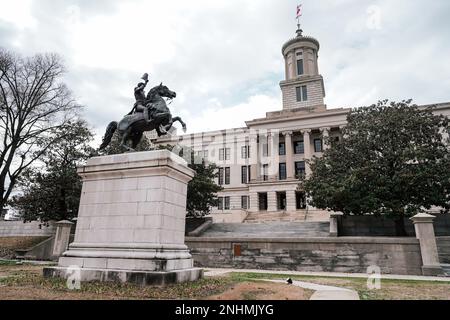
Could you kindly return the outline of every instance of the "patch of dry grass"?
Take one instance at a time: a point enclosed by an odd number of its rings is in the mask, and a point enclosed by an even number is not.
[[[33,267],[29,269],[8,266],[8,277],[0,279],[0,285],[4,286],[0,292],[0,300],[5,299],[101,299],[199,299],[222,292],[229,288],[233,283],[232,278],[208,278],[193,282],[171,285],[163,287],[151,286],[142,286],[110,282],[82,282],[80,290],[69,290],[64,279],[44,278],[42,275],[42,267]]]

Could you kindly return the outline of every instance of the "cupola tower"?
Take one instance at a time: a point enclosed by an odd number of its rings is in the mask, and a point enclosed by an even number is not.
[[[285,60],[285,79],[279,83],[282,91],[283,101],[283,110],[290,109],[304,108],[310,110],[321,109],[325,109],[324,100],[325,94],[323,78],[319,73],[318,64],[318,53],[320,46],[319,42],[314,38],[307,36],[303,36],[302,31],[299,26],[296,32],[297,36],[284,44],[282,48],[282,53]]]

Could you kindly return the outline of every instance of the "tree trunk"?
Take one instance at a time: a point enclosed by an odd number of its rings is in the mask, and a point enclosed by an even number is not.
[[[396,215],[397,217],[395,220],[395,224],[396,236],[405,237],[407,236],[404,220],[404,214],[402,213],[400,213]]]

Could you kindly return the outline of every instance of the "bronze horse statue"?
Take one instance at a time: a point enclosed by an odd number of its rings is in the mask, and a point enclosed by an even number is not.
[[[170,90],[162,84],[153,88],[148,92],[145,102],[146,111],[126,115],[119,123],[113,121],[108,125],[99,150],[102,150],[108,146],[112,138],[115,131],[117,130],[121,138],[121,146],[130,151],[134,151],[143,136],[143,132],[148,131],[156,130],[158,137],[167,134],[168,130],[172,127],[173,123],[177,121],[181,123],[184,132],[186,132],[186,125],[179,116],[173,118],[164,98],[165,97],[171,100],[176,97],[176,93]],[[129,139],[132,143],[131,147],[127,145]]]

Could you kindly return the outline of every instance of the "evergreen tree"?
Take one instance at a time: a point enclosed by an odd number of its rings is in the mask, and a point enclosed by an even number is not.
[[[322,158],[315,158],[310,162],[312,174],[302,183],[308,195],[312,197],[312,206],[355,215],[370,214],[386,214],[396,217],[397,235],[406,235],[403,218],[429,209],[433,206],[441,207],[446,213],[450,208],[450,147],[448,135],[450,131],[449,118],[433,114],[433,108],[420,109],[409,100],[396,103],[385,100],[371,106],[354,109],[349,113],[346,126],[343,131],[343,138],[338,142],[331,142],[331,148],[325,151]]]

